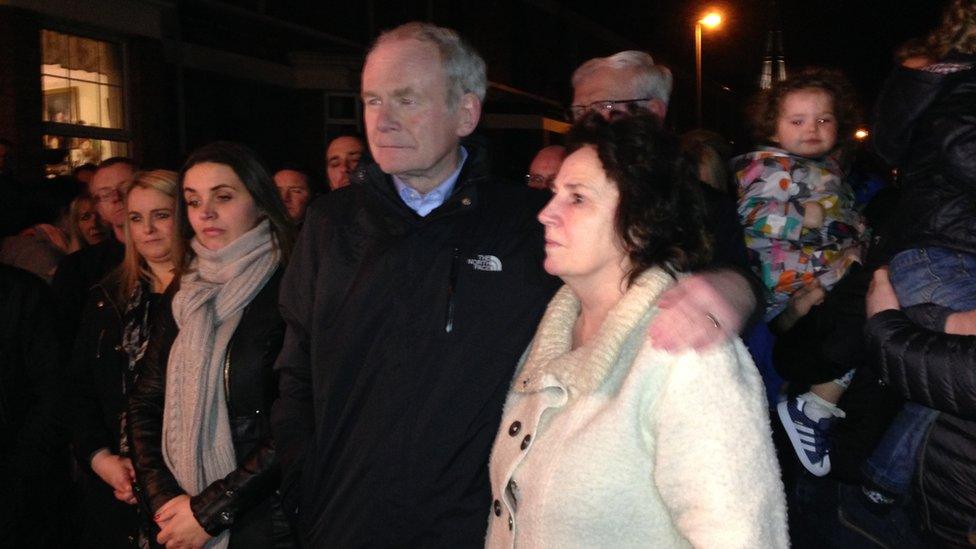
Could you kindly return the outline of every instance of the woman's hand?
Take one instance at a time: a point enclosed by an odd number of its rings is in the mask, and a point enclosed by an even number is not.
[[[870,318],[879,313],[885,310],[900,309],[900,305],[889,279],[888,270],[887,266],[874,271],[871,283],[866,296],[866,317]]]
[[[114,495],[118,500],[131,505],[137,502],[133,492],[133,484],[135,480],[135,473],[130,459],[113,454],[106,448],[102,448],[92,457],[90,465],[93,471],[107,484],[113,488]]]
[[[195,518],[190,507],[190,497],[184,494],[171,499],[160,508],[153,518],[161,530],[157,537],[157,542],[164,545],[169,549],[180,548],[202,548],[211,538]]]

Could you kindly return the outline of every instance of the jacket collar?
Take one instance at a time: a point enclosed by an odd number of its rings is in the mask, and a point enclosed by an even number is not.
[[[452,194],[446,198],[443,204],[425,217],[421,218],[406,205],[399,196],[390,175],[386,173],[374,162],[361,166],[352,174],[351,179],[355,184],[363,185],[379,196],[396,211],[404,217],[417,222],[428,221],[458,212],[470,210],[477,206],[478,199],[477,186],[490,179],[490,165],[488,152],[479,142],[466,140],[463,144],[469,153],[454,187]]]
[[[570,288],[564,285],[551,301],[537,331],[524,365],[513,386],[513,391],[526,393],[540,391],[546,387],[556,385],[565,386],[572,397],[593,392],[601,385],[620,357],[624,343],[634,328],[651,310],[661,293],[673,283],[674,278],[663,269],[654,267],[641,274],[611,310],[592,340],[584,346],[572,350],[572,332],[580,311],[580,302]]]

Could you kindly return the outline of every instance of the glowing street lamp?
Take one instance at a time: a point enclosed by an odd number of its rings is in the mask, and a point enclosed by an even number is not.
[[[702,30],[703,26],[710,29],[716,28],[721,24],[722,20],[721,14],[715,11],[709,11],[696,21],[695,28],[695,52],[696,74],[696,115],[697,127],[702,127],[702,48],[701,44]]]
[[[869,135],[869,131],[864,128],[858,128],[854,134],[855,139],[859,141],[863,141],[867,139]]]

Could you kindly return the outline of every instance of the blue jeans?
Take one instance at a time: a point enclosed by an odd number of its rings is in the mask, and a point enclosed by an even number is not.
[[[931,247],[906,250],[894,256],[889,264],[891,281],[902,308],[925,303],[940,305],[958,311],[965,311],[976,309],[976,256],[942,248]],[[927,328],[942,332],[944,327],[926,326]]]
[[[906,250],[896,255],[889,264],[891,281],[900,304],[904,308],[925,303],[939,305],[957,311],[976,310],[976,256],[941,248],[930,247]],[[919,449],[929,428],[938,414],[935,410],[909,402],[901,410],[866,463],[864,469],[867,476],[876,486],[894,496],[906,495],[914,475]],[[941,332],[944,326],[923,326]]]
[[[873,512],[858,486],[839,483],[829,477],[817,478],[803,471],[787,493],[791,543],[795,549],[878,549],[884,547],[903,549],[922,549],[933,546],[921,530],[920,515],[911,495],[896,503],[884,516]]]

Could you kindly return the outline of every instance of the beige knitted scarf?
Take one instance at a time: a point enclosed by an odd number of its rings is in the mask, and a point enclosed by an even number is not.
[[[179,332],[172,346],[167,366],[162,446],[165,462],[183,489],[190,495],[195,495],[236,468],[236,463],[223,380],[223,368],[229,342],[241,319],[244,307],[250,303],[271,277],[278,266],[279,256],[274,247],[269,222],[265,220],[232,243],[217,251],[206,249],[195,237],[191,244],[196,254],[188,274],[182,277],[179,290],[173,299],[172,310]],[[226,547],[229,542],[229,530],[209,542],[208,547]]]

